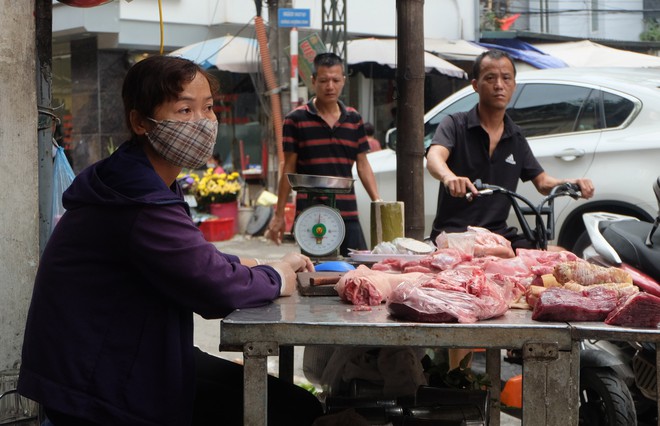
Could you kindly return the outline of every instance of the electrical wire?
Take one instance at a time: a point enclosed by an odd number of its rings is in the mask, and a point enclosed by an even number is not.
[[[160,31],[160,46],[159,53],[162,55],[164,51],[164,27],[163,23],[162,4],[162,0],[158,0],[159,17]]]

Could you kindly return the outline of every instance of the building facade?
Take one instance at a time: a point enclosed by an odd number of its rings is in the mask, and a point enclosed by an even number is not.
[[[120,92],[122,79],[130,65],[145,55],[159,53],[161,45],[161,35],[158,5],[154,0],[118,0],[92,8],[70,7],[53,0],[53,105],[62,122],[57,139],[64,145],[75,172],[109,154],[128,137],[123,120]],[[257,13],[254,3],[237,0],[163,0],[162,5],[163,37],[163,54],[197,42],[228,35],[254,37],[254,18]],[[239,141],[245,141],[245,151],[252,163],[261,159],[260,150],[263,142],[264,112],[254,88],[259,86],[261,76],[218,72],[222,87],[216,110],[221,121],[217,151],[226,162],[237,151]],[[478,1],[437,0],[425,3],[424,16],[426,37],[475,40],[478,36]],[[324,0],[327,8],[332,2],[345,8],[345,30],[349,38],[361,36],[396,37],[396,0],[385,0],[378,3],[378,13],[374,14],[374,2],[369,0]],[[360,75],[349,78],[348,99],[365,112],[365,119],[376,123],[382,136],[392,120],[391,109],[395,102],[395,90],[390,79],[367,79]],[[301,37],[316,32],[321,35],[323,23],[323,3],[315,0],[280,0],[279,5],[310,10],[310,28],[300,28]],[[275,63],[288,43],[284,40],[282,48],[270,47]],[[269,24],[268,7],[263,7],[262,14],[265,22]],[[285,87],[289,80],[282,79]],[[443,90],[456,90],[450,86]]]

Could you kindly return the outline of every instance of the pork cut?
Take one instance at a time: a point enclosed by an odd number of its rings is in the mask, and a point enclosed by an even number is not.
[[[470,323],[503,315],[509,308],[502,300],[485,293],[478,296],[467,292],[444,288],[439,288],[428,283],[421,285],[412,281],[408,281],[399,285],[393,290],[387,303],[388,310],[395,317],[418,322],[435,322],[440,323],[451,322]]]
[[[455,248],[467,255],[476,257],[491,256],[489,255],[505,258],[515,257],[510,241],[498,234],[492,232],[484,228],[476,227],[468,227],[466,232],[450,233],[442,232],[436,238],[436,246],[439,248]]]
[[[421,273],[394,274],[386,272],[373,270],[361,264],[354,270],[346,272],[336,284],[335,289],[342,300],[349,302],[355,305],[366,305],[373,306],[378,305],[387,300],[391,293],[394,287],[402,282],[416,279],[422,275]]]
[[[639,292],[633,294],[626,298],[621,299],[615,309],[611,311],[605,320],[606,324],[630,327],[655,328],[660,324],[660,297],[644,292]]]
[[[589,289],[579,292],[573,291],[560,287],[551,287],[542,292],[536,301],[532,315],[532,319],[539,321],[603,321],[612,310],[616,307],[618,299],[618,291],[601,287],[587,288]]]
[[[521,259],[530,269],[535,275],[541,275],[554,273],[553,272],[555,265],[565,262],[580,261],[582,260],[573,253],[568,251],[561,251],[557,252],[535,249],[526,249],[518,248],[516,252],[517,257]]]

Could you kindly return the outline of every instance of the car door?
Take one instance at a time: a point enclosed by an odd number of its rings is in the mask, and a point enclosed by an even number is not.
[[[549,175],[559,178],[575,178],[589,176],[589,172],[604,125],[601,103],[601,92],[599,88],[561,82],[527,82],[519,85],[519,89],[507,113],[522,129],[534,154],[544,169]],[[530,182],[519,185],[519,192],[536,204],[540,202],[541,196]],[[558,218],[567,205],[574,200],[564,197],[555,201],[555,213]],[[510,224],[516,223],[516,219],[510,216]]]

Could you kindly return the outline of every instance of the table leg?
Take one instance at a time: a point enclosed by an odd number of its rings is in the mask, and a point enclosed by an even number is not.
[[[573,342],[572,351],[559,351],[556,344],[540,343],[526,343],[523,347],[523,416],[522,423],[526,426],[530,425],[557,426],[578,426],[579,351],[577,342]]]
[[[278,345],[274,342],[249,342],[244,345],[244,426],[254,426],[267,425],[267,377],[268,373],[267,368],[267,357],[278,354]]]
[[[279,378],[290,383],[293,383],[294,369],[294,346],[280,346],[279,363]]]
[[[501,406],[500,396],[501,392],[501,349],[486,349],[486,371],[491,379],[490,398],[490,415],[489,426],[500,426]]]
[[[660,386],[657,385],[660,384],[660,342],[655,342],[656,352],[656,399],[658,415],[658,421],[660,421]]]

